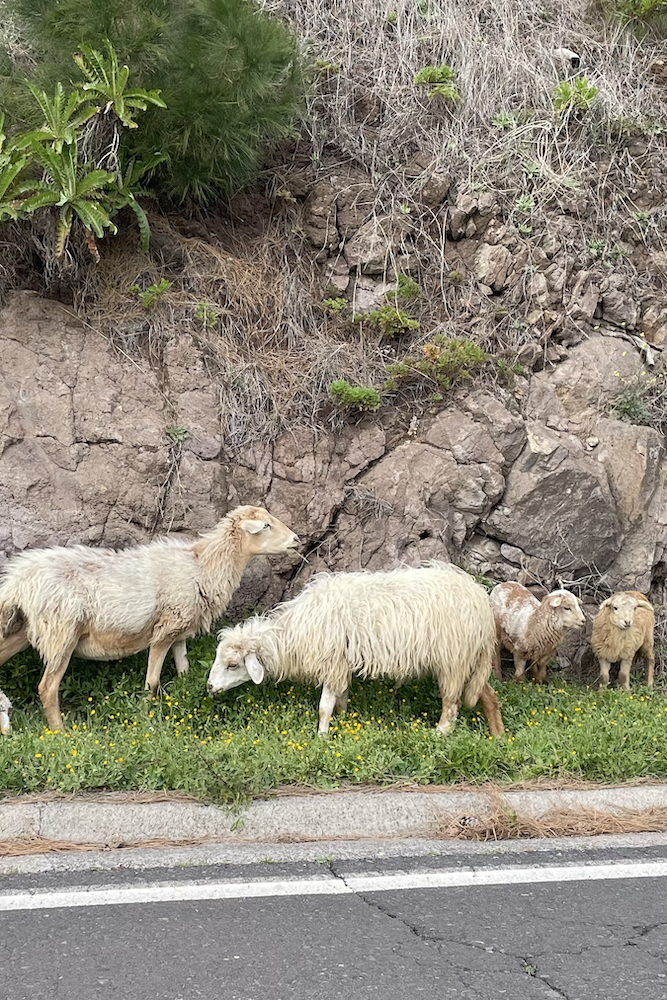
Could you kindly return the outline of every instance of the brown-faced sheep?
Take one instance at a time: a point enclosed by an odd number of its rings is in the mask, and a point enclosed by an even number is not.
[[[512,582],[505,582],[496,586],[491,592],[490,601],[495,620],[498,640],[494,665],[496,676],[501,680],[500,653],[502,646],[513,653],[515,668],[514,680],[519,682],[524,678],[525,664],[530,663],[536,680],[540,683],[546,683],[547,664],[555,654],[567,628],[580,628],[586,621],[577,597],[568,591],[560,589],[548,594],[541,602],[522,585]]]
[[[461,698],[468,708],[480,701],[491,733],[498,736],[504,730],[495,691],[488,684],[495,644],[495,628],[487,593],[467,573],[448,564],[431,563],[420,569],[403,568],[387,572],[320,574],[312,579],[302,593],[265,616],[256,616],[222,632],[208,683],[208,692],[226,691],[251,679],[258,685],[266,675],[275,679],[287,678],[322,686],[318,733],[326,735],[333,710],[345,710],[349,685],[354,674],[370,680],[385,676],[401,683],[432,674],[438,679],[443,709],[437,729],[448,734],[456,717]]]
[[[0,587],[0,665],[30,645],[38,650],[46,666],[38,689],[50,729],[58,729],[62,723],[59,705],[58,687],[73,654],[92,660],[111,660],[149,649],[146,685],[153,692],[157,689],[164,660],[172,646],[178,674],[188,671],[185,639],[208,629],[224,611],[250,559],[259,554],[279,554],[295,548],[300,540],[288,527],[261,507],[242,506],[227,514],[213,530],[194,541],[165,538],[121,551],[75,546],[28,551],[8,561]]]
[[[651,688],[654,677],[654,643],[653,638],[655,623],[654,611],[646,596],[639,592],[628,591],[615,594],[603,601],[593,623],[591,644],[600,666],[599,688],[607,688],[611,664],[620,661],[618,680],[621,687],[630,690],[630,671],[636,654],[644,655],[647,663],[646,685]]]

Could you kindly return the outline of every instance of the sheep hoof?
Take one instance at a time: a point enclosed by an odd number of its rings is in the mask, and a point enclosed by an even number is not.
[[[324,739],[328,739],[329,735],[329,731],[318,731],[317,736],[318,734],[318,738]]]
[[[449,735],[453,728],[454,723],[448,720],[447,721],[437,724],[436,729],[437,732],[443,735]]]

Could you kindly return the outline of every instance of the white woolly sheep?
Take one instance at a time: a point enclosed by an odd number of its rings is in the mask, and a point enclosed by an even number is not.
[[[630,671],[636,654],[644,655],[647,662],[646,686],[652,687],[654,674],[654,645],[653,638],[655,619],[653,607],[641,592],[628,591],[617,593],[603,601],[593,623],[591,644],[600,666],[599,688],[607,688],[611,664],[620,661],[618,680],[621,687],[630,690]]]
[[[487,593],[468,574],[448,564],[430,563],[419,569],[403,568],[387,572],[323,574],[315,576],[300,595],[263,616],[256,616],[222,632],[207,685],[210,693],[225,691],[252,679],[258,685],[266,675],[322,685],[318,733],[327,734],[333,709],[345,711],[349,686],[353,675],[371,679],[387,676],[399,684],[433,673],[438,680],[442,701],[442,713],[437,728],[442,733],[450,732],[461,698],[469,708],[480,700],[491,734],[498,735],[504,730],[495,691],[488,684],[495,642],[495,629]]]
[[[552,591],[540,602],[523,586],[514,582],[503,582],[491,590],[490,601],[495,620],[498,641],[494,663],[495,675],[501,680],[500,653],[502,646],[513,653],[515,668],[514,680],[520,682],[524,677],[525,666],[529,661],[537,682],[546,683],[547,664],[556,652],[567,628],[579,628],[586,622],[578,597],[563,589]]]
[[[165,538],[121,551],[75,546],[28,551],[9,560],[0,587],[0,665],[30,644],[40,652],[46,666],[38,689],[50,729],[62,726],[57,689],[73,654],[92,660],[111,660],[149,649],[146,687],[156,692],[164,659],[172,646],[178,675],[188,672],[186,639],[208,629],[224,611],[251,557],[261,554],[279,554],[295,548],[300,540],[288,527],[261,507],[242,506],[227,514],[213,530],[194,541]]]

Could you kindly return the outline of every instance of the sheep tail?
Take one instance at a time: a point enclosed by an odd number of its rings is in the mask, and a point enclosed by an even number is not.
[[[463,696],[463,702],[466,708],[473,708],[480,699],[483,689],[489,678],[493,667],[494,643],[492,641],[484,645],[480,652],[476,663],[464,689]]]

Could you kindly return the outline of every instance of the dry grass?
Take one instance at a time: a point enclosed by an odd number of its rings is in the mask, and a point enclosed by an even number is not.
[[[336,0],[324,6],[314,0],[266,0],[264,6],[287,17],[328,67],[328,83],[314,99],[309,121],[316,162],[325,162],[332,144],[352,161],[373,172],[390,202],[410,201],[416,184],[401,184],[401,167],[416,150],[427,150],[440,170],[454,173],[458,181],[478,189],[488,185],[511,201],[523,192],[530,192],[539,206],[589,183],[592,164],[600,194],[612,175],[597,170],[596,141],[611,141],[620,123],[652,123],[659,114],[661,91],[655,86],[649,65],[661,46],[638,42],[628,31],[605,23],[586,0],[559,2],[500,0],[398,0],[383,5],[370,0]],[[552,91],[557,82],[574,74],[554,53],[565,45],[582,56],[580,71],[600,90],[587,125],[582,128],[572,118],[553,115]],[[461,99],[451,109],[435,103],[413,81],[420,68],[444,63],[455,68]],[[626,179],[646,180],[644,167],[630,154],[609,167],[623,170]],[[659,166],[665,137],[649,132],[644,135],[652,165]],[[528,118],[505,130],[492,124],[501,112]],[[604,221],[611,207],[602,200],[597,207]],[[529,162],[537,167],[534,185],[525,169]],[[615,193],[620,200],[628,197],[628,185]],[[395,13],[395,24],[388,23],[388,12]]]
[[[443,839],[458,839],[480,841],[595,836],[603,834],[622,834],[667,831],[667,808],[654,808],[643,810],[619,810],[613,813],[589,808],[567,809],[555,809],[539,817],[518,813],[505,806],[496,806],[492,811],[480,817],[461,816],[455,819],[447,819],[438,828],[436,836]]]
[[[149,261],[129,237],[102,246],[104,266],[91,280],[82,295],[89,321],[124,351],[134,353],[147,345],[151,362],[159,368],[167,345],[179,334],[193,339],[218,392],[222,434],[230,449],[239,449],[255,440],[272,440],[279,431],[298,423],[312,425],[341,418],[326,405],[328,383],[343,376],[361,384],[376,383],[383,373],[379,334],[362,336],[332,321],[313,301],[320,296],[312,266],[304,254],[295,268],[287,262],[287,250],[274,231],[260,236],[223,242],[212,237],[210,242],[182,235],[169,219],[151,216],[151,227],[158,246],[169,247],[170,262],[155,254]],[[143,290],[167,277],[173,286],[148,310],[129,290],[135,283]],[[209,324],[201,316],[202,306],[209,310]]]
[[[103,843],[64,841],[36,836],[20,836],[0,841],[0,857],[8,857],[54,853],[76,852],[83,851],[87,852],[94,851],[140,848],[174,848],[196,846],[204,843],[208,838],[190,838],[178,840],[172,840],[165,838],[154,838],[135,842],[111,841]]]

